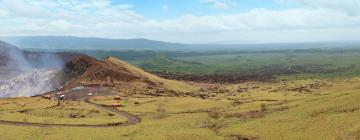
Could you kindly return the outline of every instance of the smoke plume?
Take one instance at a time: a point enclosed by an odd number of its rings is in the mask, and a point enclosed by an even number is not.
[[[0,98],[11,97],[27,97],[42,94],[53,90],[61,86],[61,80],[62,78],[60,72],[62,70],[64,63],[55,53],[44,53],[23,51],[6,43],[0,42],[0,56],[3,62],[0,63]]]

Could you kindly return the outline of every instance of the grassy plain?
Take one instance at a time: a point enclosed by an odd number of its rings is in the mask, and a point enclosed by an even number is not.
[[[228,84],[223,86],[230,91],[214,97],[204,99],[191,97],[155,97],[143,96],[123,98],[121,102],[123,106],[117,109],[138,115],[142,119],[141,123],[126,127],[104,128],[79,128],[51,127],[47,128],[37,127],[0,125],[0,134],[2,138],[11,139],[105,139],[227,139],[238,139],[242,138],[272,140],[287,139],[300,139],[304,140],[321,139],[331,140],[344,139],[359,139],[360,123],[360,79],[356,78],[347,79],[346,78],[327,80],[323,79],[317,80],[294,80],[283,82],[270,83],[262,82],[248,82],[240,84]],[[39,108],[45,108],[53,105],[53,103],[37,98],[23,98],[19,99],[1,99],[1,119],[6,119],[9,114],[17,118],[24,116],[32,118],[32,113],[21,114],[17,113],[11,113],[10,109],[14,111],[29,109],[36,109],[32,112],[36,114]],[[75,123],[61,117],[62,113],[66,114],[69,112],[54,112],[49,109],[39,109],[49,116],[56,117],[61,122]],[[102,104],[111,104],[113,101],[112,97],[96,97],[90,101]],[[93,109],[85,104],[79,103],[70,103],[60,108],[60,110],[75,106],[82,109]],[[106,114],[102,112],[92,117],[105,121],[110,121]],[[81,123],[97,124],[90,120],[82,119]],[[47,120],[31,120],[27,120],[47,123]],[[238,91],[239,87],[248,89],[246,91]],[[16,121],[23,121],[21,118]]]
[[[48,100],[37,97],[33,98],[24,98],[4,99],[0,100],[0,111],[0,120],[12,121],[19,122],[38,123],[55,124],[87,124],[91,125],[113,123],[124,122],[128,120],[123,117],[113,113],[103,110],[97,108],[82,102],[66,102],[61,104],[61,106],[56,106],[57,102],[53,100]]]

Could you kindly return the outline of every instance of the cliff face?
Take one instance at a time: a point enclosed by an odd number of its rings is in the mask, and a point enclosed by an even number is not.
[[[0,98],[17,97],[28,97],[36,95],[39,95],[53,90],[61,86],[61,76],[58,71],[54,70],[38,69],[34,69],[34,70],[22,73],[19,75],[10,79],[6,80],[0,81]]]

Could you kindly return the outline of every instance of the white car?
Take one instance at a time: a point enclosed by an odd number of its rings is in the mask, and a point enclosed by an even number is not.
[[[75,90],[80,90],[85,88],[83,86],[79,86],[72,89]]]

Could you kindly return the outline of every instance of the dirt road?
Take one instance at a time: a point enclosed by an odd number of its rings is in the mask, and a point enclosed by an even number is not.
[[[112,127],[123,127],[127,126],[134,125],[141,122],[140,118],[134,115],[127,112],[121,111],[118,110],[111,107],[106,107],[89,101],[90,98],[97,96],[108,96],[112,95],[111,90],[107,89],[99,88],[82,88],[84,89],[73,90],[62,94],[62,95],[66,95],[68,101],[69,100],[73,100],[82,101],[88,104],[96,107],[100,109],[109,111],[115,113],[128,119],[129,120],[125,122],[113,123],[96,125],[80,124],[48,124],[42,123],[20,122],[0,120],[0,124],[8,125],[25,126],[47,127],[89,127],[93,128]],[[60,95],[58,95],[54,93],[52,93],[48,95],[50,95],[54,97],[56,97]],[[91,95],[88,94],[91,93]]]

